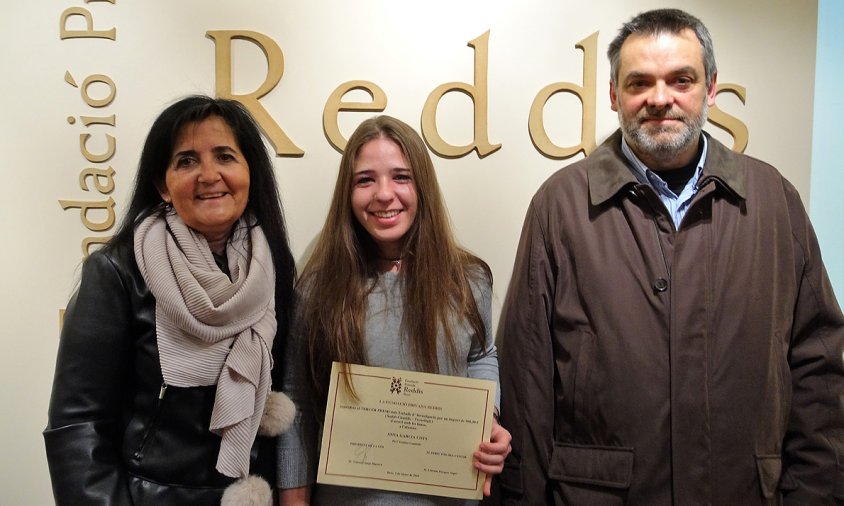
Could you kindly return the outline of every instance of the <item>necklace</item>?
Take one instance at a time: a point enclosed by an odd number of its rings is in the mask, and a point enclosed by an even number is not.
[[[381,261],[388,262],[392,266],[387,270],[391,271],[393,270],[398,271],[401,269],[402,257],[395,258],[391,258],[381,257]]]

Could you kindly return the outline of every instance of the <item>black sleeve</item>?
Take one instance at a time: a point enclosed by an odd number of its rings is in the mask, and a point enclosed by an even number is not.
[[[122,427],[121,415],[130,367],[132,309],[127,289],[114,264],[103,253],[93,253],[83,265],[80,287],[69,303],[64,318],[48,415],[48,425],[44,432],[47,458],[56,505],[132,505],[125,473],[119,454]]]

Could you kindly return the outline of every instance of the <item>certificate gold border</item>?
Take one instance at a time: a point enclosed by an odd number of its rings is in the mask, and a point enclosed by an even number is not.
[[[466,474],[466,486],[438,482],[433,475],[426,479],[401,478],[356,474],[337,469],[345,466],[332,465],[332,447],[335,443],[335,429],[336,415],[341,393],[346,388],[343,375],[350,374],[361,404],[365,406],[370,402],[378,404],[379,400],[374,398],[359,388],[360,382],[355,385],[354,378],[372,378],[385,381],[389,386],[396,377],[405,382],[416,382],[423,386],[432,386],[439,389],[435,401],[439,402],[442,398],[442,389],[460,389],[454,394],[472,397],[475,393],[482,398],[476,400],[483,406],[483,412],[477,414],[478,426],[477,442],[469,454],[464,457],[471,466],[473,452],[481,441],[489,441],[492,425],[492,418],[496,385],[493,381],[349,364],[345,365],[335,362],[332,367],[324,424],[324,429],[317,482],[326,484],[379,489],[401,492],[408,492],[468,499],[481,499],[485,475],[473,467]],[[429,402],[421,407],[430,407],[437,404]],[[412,399],[427,399],[423,395]],[[346,396],[346,403],[351,401]]]

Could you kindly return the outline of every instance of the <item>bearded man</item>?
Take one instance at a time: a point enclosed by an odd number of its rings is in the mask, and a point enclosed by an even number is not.
[[[527,213],[502,321],[503,340],[501,424],[511,430],[513,451],[501,476],[502,505],[687,505],[840,504],[844,499],[844,320],[830,285],[813,230],[796,189],[772,166],[732,151],[702,131],[709,107],[715,104],[717,72],[711,36],[700,20],[680,10],[662,9],[640,14],[624,25],[609,48],[611,108],[618,113],[620,129],[589,156],[551,176],[534,196]]]

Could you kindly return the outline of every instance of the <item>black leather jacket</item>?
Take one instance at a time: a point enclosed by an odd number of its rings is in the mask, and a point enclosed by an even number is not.
[[[155,329],[155,301],[138,270],[131,247],[118,246],[105,253],[96,251],[84,262],[79,289],[68,304],[63,323],[47,426],[44,435],[55,501],[59,505],[218,505],[224,489],[234,480],[216,471],[215,466],[221,439],[208,430],[216,386],[181,388],[164,385],[160,368]],[[251,474],[261,474],[273,486],[275,467],[275,439],[258,437],[252,451]]]

